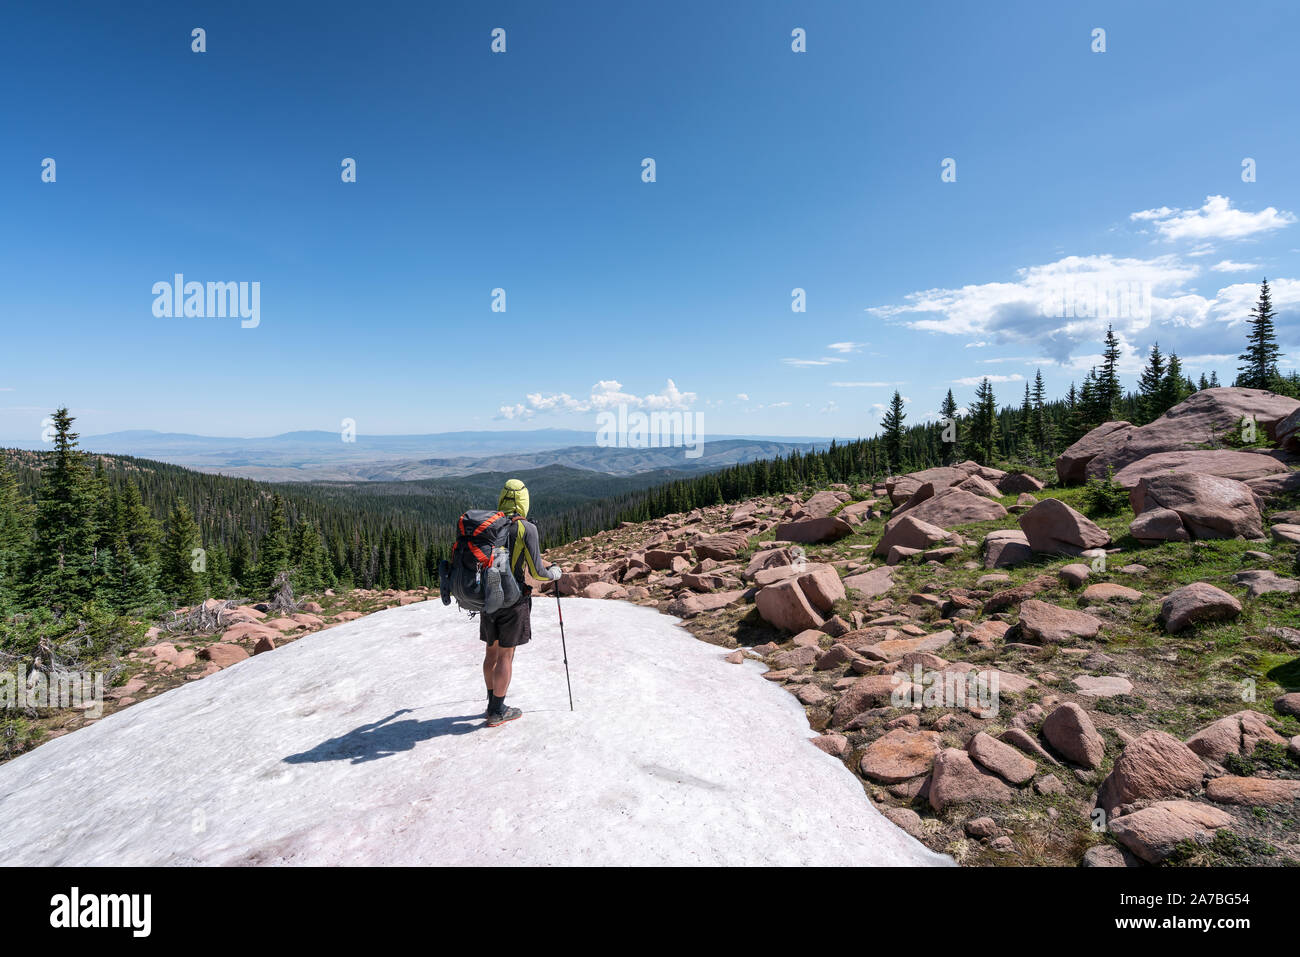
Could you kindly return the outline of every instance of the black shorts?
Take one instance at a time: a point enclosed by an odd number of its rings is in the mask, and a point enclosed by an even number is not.
[[[514,605],[490,615],[480,614],[480,639],[490,645],[495,643],[504,648],[512,648],[528,643],[531,637],[531,595],[524,595]]]

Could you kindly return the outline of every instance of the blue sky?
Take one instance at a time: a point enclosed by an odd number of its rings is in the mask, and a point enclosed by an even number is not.
[[[0,13],[0,291],[0,437],[26,437],[53,406],[70,405],[84,435],[134,427],[241,436],[337,426],[346,417],[373,434],[553,426],[595,429],[595,411],[612,403],[700,411],[704,433],[869,435],[895,386],[914,420],[934,411],[949,386],[965,402],[980,375],[999,376],[998,396],[1014,402],[1038,365],[1057,394],[1088,367],[1107,318],[1046,315],[1040,303],[1063,289],[1145,289],[1114,321],[1136,366],[1152,341],[1230,379],[1258,278],[1272,280],[1284,347],[1300,354],[1300,137],[1294,76],[1300,9],[1289,3],[1253,3],[1248,16],[1211,3],[1063,4],[517,3],[154,3],[112,5],[8,3]],[[178,273],[190,280],[260,282],[260,325],[244,329],[236,318],[156,318],[152,286]],[[356,158],[357,183],[340,182],[342,158]],[[206,29],[207,53],[191,52],[192,28]],[[807,53],[791,51],[792,29],[807,30]],[[655,158],[657,182],[642,183],[642,158]],[[806,289],[807,312],[791,312],[793,288]],[[506,53],[490,52],[495,27],[506,29]],[[506,290],[506,313],[491,311],[493,288]],[[56,160],[56,182],[41,182],[43,158]],[[1105,29],[1106,52],[1091,52],[1093,28]],[[943,159],[956,160],[956,182],[941,182]],[[1242,182],[1245,157],[1256,160],[1256,182]]]

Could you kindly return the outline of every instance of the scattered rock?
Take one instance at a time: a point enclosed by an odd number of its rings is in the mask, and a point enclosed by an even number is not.
[[[1235,820],[1230,814],[1209,805],[1183,800],[1161,802],[1132,813],[1112,818],[1109,823],[1111,834],[1138,857],[1149,864],[1156,864],[1171,855],[1181,842],[1190,841],[1202,844],[1210,843],[1218,829],[1230,826]]]
[[[1100,768],[1105,755],[1105,742],[1086,712],[1078,704],[1067,702],[1054,709],[1043,721],[1042,730],[1043,736],[1054,749],[1072,763],[1091,769]]]
[[[1199,756],[1186,745],[1167,733],[1149,729],[1127,745],[1115,762],[1112,770],[1103,783],[1098,795],[1098,805],[1109,812],[1123,804],[1172,796],[1198,789],[1207,771]]]
[[[1175,590],[1163,599],[1159,618],[1165,629],[1170,633],[1181,631],[1195,624],[1235,619],[1242,612],[1242,606],[1236,598],[1220,589],[1205,582],[1195,582]]]

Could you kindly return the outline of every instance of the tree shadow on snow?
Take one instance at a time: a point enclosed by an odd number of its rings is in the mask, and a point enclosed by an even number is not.
[[[347,760],[354,765],[412,750],[420,742],[447,735],[457,735],[469,733],[477,728],[482,714],[449,716],[423,721],[412,719],[393,721],[401,715],[412,713],[412,709],[401,709],[378,721],[358,727],[344,735],[324,741],[308,751],[286,757],[282,761],[292,764]]]

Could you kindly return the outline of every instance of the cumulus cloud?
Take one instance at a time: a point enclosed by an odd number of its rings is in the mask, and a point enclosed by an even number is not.
[[[604,411],[624,405],[631,409],[668,410],[688,409],[697,399],[697,393],[680,391],[672,379],[668,379],[663,393],[651,393],[641,396],[625,392],[621,383],[616,380],[602,380],[593,385],[587,398],[575,397],[567,393],[528,393],[524,402],[499,407],[497,419],[525,419],[539,413],[583,413]]]
[[[831,351],[842,353],[847,353],[858,352],[870,343],[846,342],[830,343],[826,348]]]
[[[1252,214],[1233,207],[1226,196],[1210,195],[1199,209],[1174,209],[1163,207],[1130,213],[1130,221],[1151,223],[1166,240],[1238,240],[1285,227],[1297,221],[1294,214],[1271,207]]]
[[[1262,268],[1260,264],[1256,263],[1240,263],[1225,259],[1210,267],[1211,271],[1221,272],[1257,272]]]
[[[1144,259],[1100,255],[1066,257],[1055,262],[1018,269],[1014,280],[923,290],[906,295],[901,303],[870,308],[870,314],[914,329],[1017,347],[1020,353],[1035,351],[1045,361],[1076,367],[1080,346],[1100,342],[1109,324],[1123,343],[1166,342],[1187,354],[1223,352],[1224,335],[1237,336],[1236,325],[1246,320],[1259,289],[1255,283],[1233,283],[1208,295],[1192,291],[1192,283],[1201,273],[1200,267],[1173,254]],[[1300,281],[1282,278],[1272,282],[1274,304],[1281,324],[1300,312]]]

